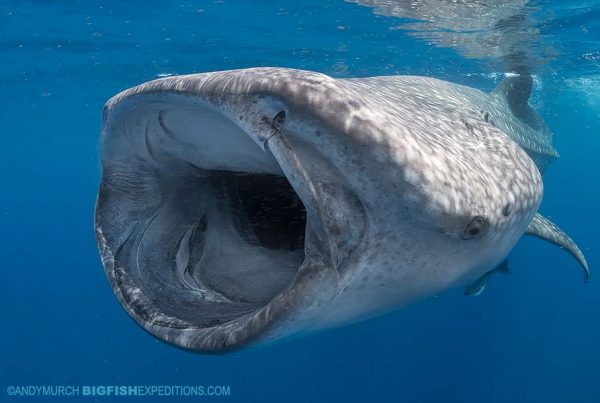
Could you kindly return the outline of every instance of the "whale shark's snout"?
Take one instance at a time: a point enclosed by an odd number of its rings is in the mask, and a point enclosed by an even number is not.
[[[466,87],[452,87],[445,82],[416,77],[384,77],[338,80],[313,72],[272,68],[260,68],[165,78],[127,90],[109,100],[105,108],[101,147],[103,174],[97,201],[95,229],[106,275],[120,303],[137,323],[161,340],[192,350],[224,350],[257,341],[272,340],[298,332],[359,320],[461,284],[482,275],[500,263],[528,227],[540,203],[543,188],[539,171],[526,152],[492,122],[507,128],[515,123],[491,110],[482,110],[467,100],[482,97],[477,93],[465,96]],[[541,219],[538,234],[551,227]],[[565,237],[555,237],[555,242],[565,244]]]

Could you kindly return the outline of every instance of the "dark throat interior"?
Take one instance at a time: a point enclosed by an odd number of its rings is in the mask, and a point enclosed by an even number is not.
[[[303,251],[306,220],[306,211],[301,201],[288,181],[285,177],[271,174],[257,174],[226,171],[214,171],[210,173],[215,181],[223,185],[224,196],[239,226],[239,232],[248,243],[263,247],[271,250],[294,251]]]

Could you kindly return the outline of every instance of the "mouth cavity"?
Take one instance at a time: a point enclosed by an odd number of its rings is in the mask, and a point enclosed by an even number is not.
[[[262,125],[268,130],[278,130],[269,139],[266,151],[259,148],[231,118],[213,108],[182,108],[180,99],[174,96],[166,101],[117,106],[117,110],[109,111],[103,132],[102,152],[103,174],[96,206],[96,234],[106,274],[119,301],[136,322],[157,337],[181,347],[197,350],[217,350],[244,344],[263,333],[280,317],[306,308],[316,300],[308,295],[316,287],[321,287],[317,294],[322,295],[325,281],[317,280],[324,276],[336,283],[337,269],[364,235],[364,211],[361,203],[322,154],[301,140],[287,137],[279,130],[284,120],[270,118],[276,125]]]
[[[186,326],[211,326],[259,309],[290,285],[304,259],[304,240],[307,217],[304,205],[283,173],[277,169],[277,162],[251,142],[241,130],[217,114],[207,112],[194,115],[192,111],[162,111],[136,114],[128,117],[128,124],[116,127],[108,141],[110,148],[117,151],[104,160],[104,173],[97,205],[97,226],[114,257],[114,266],[108,278],[114,277],[116,285],[134,315],[144,320],[149,320],[158,313]],[[139,134],[128,132],[132,126],[145,127],[142,148],[135,147]],[[228,143],[211,147],[215,133]],[[134,146],[123,147],[124,142]]]

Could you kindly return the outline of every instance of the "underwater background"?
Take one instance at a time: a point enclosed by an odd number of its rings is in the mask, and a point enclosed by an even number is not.
[[[448,17],[439,24],[425,25],[412,14],[390,12],[389,1],[346,2],[341,0],[271,1],[120,1],[0,0],[0,308],[0,401],[40,401],[365,402],[600,402],[600,281],[597,277],[600,179],[600,1],[518,1],[519,17],[510,24],[471,26],[469,22],[486,20],[486,15]],[[99,141],[102,107],[106,100],[123,89],[162,76],[255,66],[278,66],[320,71],[336,78],[401,74],[431,76],[491,91],[509,69],[526,70],[534,76],[533,104],[554,133],[554,146],[562,156],[544,172],[545,194],[540,211],[559,225],[578,243],[590,263],[591,281],[584,286],[578,264],[564,251],[534,238],[522,238],[510,255],[511,276],[495,276],[481,296],[467,299],[459,288],[370,320],[258,348],[250,348],[222,355],[203,355],[186,352],[160,342],[137,326],[119,305],[106,280],[94,241],[93,212],[100,176]],[[5,392],[10,385],[229,385],[229,396],[181,397],[14,397]],[[428,13],[422,14],[426,21],[436,20]]]

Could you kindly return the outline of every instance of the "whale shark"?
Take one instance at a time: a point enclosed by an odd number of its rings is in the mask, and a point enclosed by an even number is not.
[[[141,327],[162,341],[193,351],[221,352],[362,320],[450,289],[471,284],[500,265],[523,234],[536,235],[566,249],[579,259],[587,279],[587,262],[575,244],[560,228],[538,213],[543,194],[542,169],[559,155],[551,144],[551,134],[541,118],[527,103],[531,81],[527,76],[508,77],[491,93],[429,77],[395,76],[337,79],[321,73],[283,68],[253,68],[167,77],[144,83],[117,94],[105,104],[100,146],[102,174],[95,210],[95,233],[106,276],[120,304]]]

